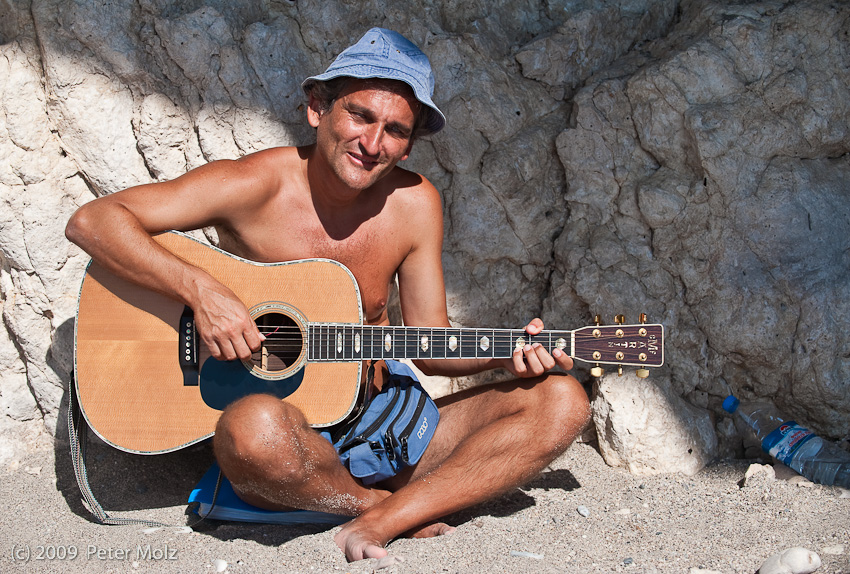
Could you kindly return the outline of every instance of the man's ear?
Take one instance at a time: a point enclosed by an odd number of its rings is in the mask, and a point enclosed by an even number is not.
[[[316,97],[313,94],[309,94],[309,101],[307,111],[307,117],[309,125],[314,128],[317,128],[324,112],[320,103]]]

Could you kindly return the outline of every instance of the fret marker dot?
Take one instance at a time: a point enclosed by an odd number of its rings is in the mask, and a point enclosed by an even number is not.
[[[486,351],[489,349],[490,345],[490,341],[488,337],[485,336],[480,339],[480,343],[479,345],[482,351]]]
[[[388,333],[385,337],[384,346],[386,351],[390,351],[392,348],[392,336]]]
[[[449,342],[448,346],[451,351],[455,351],[457,349],[458,345],[458,341],[456,336],[450,336],[449,338]]]
[[[427,352],[427,351],[429,347],[429,340],[428,336],[422,336],[420,340],[420,347],[423,352]]]

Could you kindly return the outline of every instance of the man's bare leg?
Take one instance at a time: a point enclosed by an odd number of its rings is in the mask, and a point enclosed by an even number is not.
[[[404,475],[385,483],[393,491],[400,481],[407,480],[406,484],[343,526],[334,539],[350,561],[386,556],[385,544],[399,535],[430,523],[441,517],[499,495],[533,478],[570,445],[588,422],[590,412],[586,392],[574,378],[567,376],[551,376],[543,378],[472,389],[439,402],[441,419],[431,444],[417,467]],[[438,534],[445,531],[446,526],[437,524],[423,528],[424,533]]]
[[[236,402],[227,408],[219,420],[214,438],[214,449],[218,463],[241,499],[255,506],[275,510],[296,508],[354,516],[388,496],[389,492],[382,489],[365,487],[340,463],[338,455],[332,445],[309,426],[300,410],[270,395],[251,395]]]

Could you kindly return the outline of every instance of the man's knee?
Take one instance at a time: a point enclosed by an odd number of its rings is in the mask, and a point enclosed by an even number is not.
[[[538,411],[542,427],[546,428],[544,432],[551,440],[555,449],[564,449],[576,439],[589,422],[591,413],[588,395],[582,386],[574,377],[567,375],[551,375],[538,385],[540,393],[538,400]]]
[[[271,395],[250,395],[235,402],[227,407],[218,421],[213,442],[214,452],[219,463],[226,476],[263,475],[286,473],[288,469],[298,473],[296,465],[278,465],[280,459],[297,460],[299,442],[296,434],[307,426],[304,417],[298,409]],[[278,480],[287,481],[286,476],[276,476]]]

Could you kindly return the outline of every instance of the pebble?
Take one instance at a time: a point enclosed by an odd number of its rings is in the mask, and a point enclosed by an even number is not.
[[[228,568],[228,564],[225,560],[218,559],[213,560],[213,565],[217,573],[222,573]]]
[[[789,479],[788,482],[789,484],[793,484],[799,487],[812,488],[816,485],[813,482],[806,478],[798,475]]]
[[[794,547],[785,550],[770,557],[766,560],[758,570],[758,574],[809,574],[818,569],[821,565],[821,559],[817,554],[807,549],[800,547]]]
[[[543,560],[545,555],[541,554],[522,551],[513,551],[513,549],[510,553],[511,556],[516,557],[520,557],[531,558],[539,560]]]
[[[579,505],[577,508],[577,512],[584,517],[588,517],[590,513],[589,509],[583,505]]]
[[[833,545],[835,546],[830,546],[822,548],[821,551],[823,554],[832,555],[843,555],[845,551],[844,545]]]
[[[764,487],[769,485],[776,480],[776,475],[773,466],[769,465],[755,464],[751,464],[745,473],[745,477],[741,483],[741,487]]]

